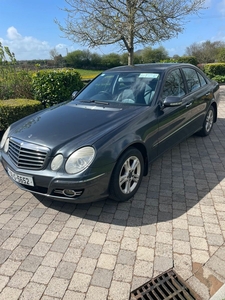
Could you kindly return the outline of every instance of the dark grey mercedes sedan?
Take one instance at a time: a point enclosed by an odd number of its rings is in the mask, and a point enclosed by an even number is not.
[[[7,129],[1,141],[0,148],[0,156],[3,167],[11,179],[22,189],[57,200],[79,203],[91,202],[109,197],[118,201],[125,201],[131,198],[137,191],[141,183],[142,177],[148,173],[149,164],[168,149],[197,132],[202,136],[206,136],[211,132],[214,122],[216,122],[219,99],[219,84],[208,79],[202,71],[193,65],[185,64],[146,64],[141,65],[117,67],[103,72],[78,93],[73,93],[73,99],[29,116],[14,123]]]

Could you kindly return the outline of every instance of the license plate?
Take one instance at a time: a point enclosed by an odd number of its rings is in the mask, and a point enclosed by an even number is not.
[[[14,172],[10,169],[8,167],[8,173],[11,178],[15,181],[21,184],[32,186],[34,186],[33,178],[30,176],[28,176],[20,175]]]

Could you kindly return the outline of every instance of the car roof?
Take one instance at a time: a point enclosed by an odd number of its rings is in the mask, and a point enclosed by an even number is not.
[[[121,66],[109,69],[106,71],[104,72],[144,72],[142,71],[149,72],[161,72],[175,67],[182,66],[193,66],[194,65],[182,63],[150,63],[148,64],[141,64]]]

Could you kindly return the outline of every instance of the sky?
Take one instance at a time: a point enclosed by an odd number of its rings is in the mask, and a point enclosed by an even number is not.
[[[63,37],[63,32],[60,31],[58,26],[54,21],[56,18],[63,25],[67,15],[63,10],[66,4],[65,0],[0,0],[0,41],[3,46],[8,46],[15,55],[17,60],[50,59],[50,52],[53,48],[64,57],[69,52],[77,50],[83,50],[88,48],[80,44],[75,44],[71,41]],[[147,45],[156,48],[162,45],[171,57],[176,54],[183,56],[187,47],[194,43],[200,43],[208,40],[212,42],[217,41],[221,41],[225,42],[225,0],[206,0],[205,5],[206,9],[199,11],[198,15],[193,15],[189,16],[182,32],[177,37],[160,44],[152,45]],[[123,54],[117,44],[109,46],[105,46],[89,49],[93,54],[95,52],[101,55],[112,53]],[[141,50],[143,46],[136,47],[135,50]]]

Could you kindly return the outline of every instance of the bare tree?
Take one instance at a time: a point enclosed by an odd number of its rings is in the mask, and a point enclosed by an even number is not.
[[[185,23],[184,17],[191,14],[197,14],[198,10],[203,8],[205,0],[65,0],[68,6],[62,9],[67,13],[67,18],[63,26],[60,22],[56,20],[57,24],[66,37],[81,44],[93,47],[118,43],[122,49],[128,51],[128,64],[133,64],[134,47],[136,44],[149,45],[153,45],[160,41],[167,40],[175,36],[182,31]]]
[[[54,48],[49,51],[50,57],[53,61],[55,58],[55,57],[59,56],[59,54],[57,50],[55,49],[57,48]]]
[[[225,47],[225,43],[220,41],[210,42],[208,39],[207,41],[199,43],[194,43],[190,45],[190,46],[186,48],[186,54],[190,56],[195,56],[198,61],[198,63],[210,63],[214,62],[218,59],[218,55],[221,49],[222,49]]]

